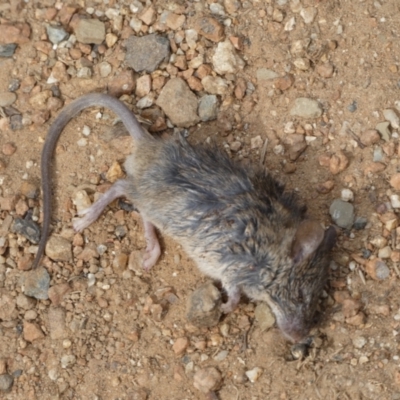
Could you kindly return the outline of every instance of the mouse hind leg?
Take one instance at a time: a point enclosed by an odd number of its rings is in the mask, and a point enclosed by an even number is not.
[[[224,313],[228,313],[234,311],[237,306],[240,300],[241,292],[240,287],[228,281],[222,280],[221,283],[228,296],[228,298],[227,302],[222,304],[221,307],[221,311]]]
[[[116,199],[120,197],[128,197],[129,187],[132,184],[127,180],[118,180],[111,186],[109,190],[102,195],[97,201],[88,208],[82,211],[78,214],[82,217],[74,221],[73,226],[75,231],[79,232],[83,230],[96,221],[103,211],[107,205]]]
[[[146,248],[145,253],[143,257],[143,261],[142,265],[144,270],[148,271],[155,265],[158,259],[161,254],[161,249],[154,225],[146,220],[142,219],[144,225],[146,244]]]

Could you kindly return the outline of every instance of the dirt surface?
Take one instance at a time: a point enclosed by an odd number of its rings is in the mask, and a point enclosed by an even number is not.
[[[0,1],[0,26],[28,24],[31,32],[22,31],[5,43],[19,43],[12,57],[0,58],[0,100],[16,81],[16,101],[0,110],[0,140],[2,148],[0,168],[0,377],[13,376],[14,384],[0,395],[3,399],[200,399],[208,397],[193,386],[194,372],[211,365],[219,370],[223,379],[216,394],[220,400],[291,399],[400,399],[400,295],[398,267],[400,252],[396,195],[400,187],[398,173],[400,149],[396,121],[392,121],[387,138],[366,132],[386,120],[382,110],[391,109],[399,116],[400,86],[400,3],[396,0],[298,0],[196,2],[148,1],[145,11],[154,12],[148,19],[139,3],[115,0],[71,2],[71,8],[53,1],[31,2]],[[141,36],[155,31],[171,40],[173,52],[190,60],[193,56],[180,38],[205,14],[222,25],[225,34],[214,41],[199,35],[196,40],[204,53],[204,63],[216,77],[212,57],[218,44],[227,38],[237,45],[235,52],[245,63],[244,67],[221,75],[230,89],[219,97],[218,119],[199,123],[187,129],[190,143],[210,141],[227,150],[234,159],[256,164],[260,162],[307,203],[309,214],[327,226],[333,223],[328,210],[334,199],[341,198],[343,189],[351,189],[356,216],[368,219],[365,227],[341,229],[331,264],[329,282],[321,302],[321,325],[313,332],[315,340],[306,359],[290,361],[290,345],[275,327],[263,332],[255,316],[255,305],[243,299],[237,310],[223,318],[215,328],[196,328],[186,321],[186,302],[192,291],[207,281],[178,244],[162,236],[163,256],[149,274],[141,272],[139,259],[145,244],[139,213],[123,210],[117,201],[109,207],[99,220],[81,234],[74,234],[70,226],[76,211],[72,201],[78,188],[86,189],[92,200],[108,186],[107,174],[116,160],[121,166],[129,150],[129,138],[109,139],[116,117],[110,112],[96,108],[87,110],[68,125],[57,147],[53,167],[54,187],[53,233],[66,238],[72,245],[73,258],[64,262],[45,258],[43,263],[51,276],[50,287],[67,288],[65,295],[58,294],[45,301],[23,295],[22,278],[29,268],[36,246],[7,226],[7,220],[25,216],[28,210],[40,222],[41,195],[29,196],[26,186],[40,187],[40,153],[47,130],[62,105],[90,91],[117,91],[135,112],[150,122],[153,129],[168,122],[156,104],[140,110],[135,106],[139,98],[133,87],[123,94],[114,80],[124,71],[133,71],[124,64],[126,38],[134,34]],[[51,44],[45,27],[57,24],[72,34],[80,17],[92,18],[105,23],[108,43],[92,44],[73,43],[68,48]],[[196,77],[197,69],[165,62],[150,74],[153,84],[150,92],[156,99],[162,87],[155,88],[156,77]],[[315,118],[303,118],[289,114],[297,98],[317,99],[322,115]],[[57,83],[48,81],[59,59],[69,68]],[[81,251],[103,245],[107,247],[103,255],[78,259]],[[161,26],[158,22],[165,11],[173,12],[178,25]],[[54,101],[42,104],[31,99],[47,90]],[[135,83],[144,71],[121,77],[122,83]],[[22,115],[21,129],[12,129],[11,117],[14,113]],[[129,24],[133,17],[147,21],[135,32]],[[108,62],[112,73],[102,78],[99,63]],[[252,383],[245,374],[257,367],[262,372]],[[388,267],[389,274],[378,280],[377,267]],[[276,79],[262,79],[266,69],[276,73]],[[206,92],[199,86],[193,90],[199,99]],[[86,66],[93,75],[77,77]],[[278,78],[284,77],[292,83],[286,88]],[[217,4],[224,15],[211,14]],[[267,138],[267,154],[262,158],[262,147]],[[89,136],[83,135],[84,126],[91,128]],[[88,285],[89,275],[95,278],[94,286]],[[160,134],[171,134],[170,128]]]

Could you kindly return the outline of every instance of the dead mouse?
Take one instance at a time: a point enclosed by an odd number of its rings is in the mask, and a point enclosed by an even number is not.
[[[243,167],[234,162],[224,153],[213,147],[191,145],[182,137],[165,140],[153,137],[142,128],[133,114],[121,101],[108,95],[94,93],[83,96],[66,106],[51,125],[42,152],[41,164],[44,216],[42,234],[33,268],[37,267],[44,251],[49,232],[51,213],[50,162],[58,139],[66,124],[81,111],[89,107],[100,106],[113,111],[122,121],[135,142],[133,154],[128,157],[125,163],[127,177],[118,181],[74,223],[75,230],[82,231],[97,219],[107,205],[118,197],[126,196],[140,212],[143,220],[147,246],[142,266],[148,271],[155,265],[160,255],[160,247],[156,233],[156,229],[178,241],[204,274],[221,282],[228,295],[228,302],[222,305],[224,313],[231,311],[237,306],[242,291],[252,300],[267,302],[276,316],[277,324],[286,337],[293,342],[299,342],[305,339],[313,325],[316,306],[328,274],[329,254],[336,241],[336,230],[331,226],[325,231],[318,222],[305,218],[306,207],[298,205],[295,193],[285,191],[283,186],[264,171]]]

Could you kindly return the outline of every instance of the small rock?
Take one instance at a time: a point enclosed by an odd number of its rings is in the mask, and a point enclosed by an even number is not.
[[[259,149],[263,146],[264,142],[260,135],[257,136],[250,139],[250,147],[252,150],[255,149]]]
[[[240,3],[238,0],[224,0],[224,5],[225,9],[228,14],[235,14],[239,9],[241,4]]]
[[[400,190],[400,173],[397,173],[393,175],[392,176],[389,182],[390,182],[390,185],[396,190]]]
[[[136,85],[135,94],[140,98],[144,97],[145,96],[150,93],[151,89],[151,84],[152,84],[151,80],[151,76],[147,74],[140,76],[136,81]]]
[[[183,25],[185,23],[186,19],[185,15],[181,14],[176,14],[172,12],[170,12],[167,17],[165,22],[168,28],[170,28],[172,30],[176,30],[180,29]]]
[[[212,367],[203,368],[198,370],[193,377],[194,387],[203,393],[208,394],[213,391],[218,390],[221,385],[222,381],[222,377],[220,372],[216,368]]]
[[[391,206],[395,209],[399,209],[400,207],[400,199],[399,195],[390,195],[389,197],[391,204]]]
[[[164,86],[158,98],[156,103],[165,113],[174,125],[181,127],[189,127],[197,123],[199,120],[197,113],[198,104],[197,103],[197,97],[190,90],[185,81],[180,78],[173,78]]]
[[[301,9],[300,14],[306,24],[311,24],[314,20],[317,13],[317,9],[313,7],[307,7]]]
[[[79,190],[74,193],[74,197],[72,198],[72,202],[75,206],[78,214],[80,214],[85,210],[90,207],[92,203],[88,195],[85,190]]]
[[[44,300],[48,299],[48,293],[50,281],[50,277],[46,269],[42,267],[38,268],[24,273],[21,278],[21,285],[23,289],[23,293],[27,296],[35,298],[39,300]]]
[[[265,303],[260,303],[256,306],[255,313],[255,318],[260,326],[261,331],[264,331],[269,329],[273,327],[275,323],[275,318],[269,306]]]
[[[14,379],[12,375],[7,374],[4,374],[0,375],[0,392],[10,392],[13,385]]]
[[[207,93],[213,94],[224,95],[228,93],[229,89],[228,85],[226,80],[220,77],[215,77],[210,75],[206,75],[201,81],[201,83]]]
[[[120,165],[117,161],[114,161],[110,168],[109,169],[106,174],[106,178],[109,182],[113,183],[124,176],[124,173]]]
[[[380,249],[379,249],[378,253],[378,257],[382,259],[386,259],[390,258],[392,251],[390,247],[391,246],[386,246]]]
[[[11,105],[16,101],[17,97],[15,93],[11,92],[1,92],[0,95],[0,107],[7,107]]]
[[[236,73],[239,69],[244,67],[244,61],[237,55],[234,47],[230,41],[226,39],[226,41],[218,43],[214,54],[212,58],[212,62],[215,70],[218,74],[223,75],[227,73]]]
[[[136,83],[134,79],[132,71],[128,70],[129,71],[124,71],[112,78],[108,84],[108,89],[110,94],[115,97],[120,97],[124,94],[131,94],[135,88]]]
[[[64,40],[68,38],[69,34],[61,27],[48,25],[46,28],[47,34],[49,39],[53,44],[57,44]]]
[[[71,288],[68,283],[61,283],[63,284],[58,284],[53,286],[48,289],[48,297],[51,301],[53,306],[56,307],[60,305],[63,300],[64,296],[71,291]]]
[[[245,79],[239,77],[236,82],[235,90],[234,93],[236,98],[240,100],[241,99],[245,96],[247,87]]]
[[[214,42],[219,42],[223,39],[224,35],[224,29],[222,25],[215,19],[211,17],[200,17],[195,21],[194,25],[194,29],[201,35],[205,37],[205,38]]]
[[[260,367],[256,367],[251,370],[246,371],[245,373],[247,377],[251,383],[255,383],[261,375],[263,371]]]
[[[184,353],[189,345],[189,339],[185,337],[181,337],[183,338],[178,338],[173,345],[172,348],[175,354],[179,356],[183,354],[185,354]]]
[[[218,100],[216,96],[214,95],[205,95],[200,98],[199,102],[198,113],[201,121],[208,121],[216,119],[218,114]]]
[[[376,126],[376,130],[378,131],[382,138],[384,140],[387,142],[389,141],[391,137],[391,133],[389,129],[390,122],[385,121],[387,122],[382,122],[377,124]]]
[[[369,129],[361,134],[360,139],[361,143],[365,145],[366,146],[370,146],[370,145],[378,143],[380,141],[381,137],[376,129]]]
[[[337,154],[332,155],[329,161],[329,166],[330,172],[334,175],[335,175],[341,172],[346,169],[349,164],[349,161],[345,154],[341,152],[335,153]]]
[[[322,194],[326,194],[329,193],[333,189],[335,185],[334,181],[329,180],[325,182],[317,185],[316,188],[317,191]]]
[[[279,77],[274,80],[274,84],[275,88],[279,90],[284,91],[290,88],[293,84],[295,80],[294,76],[290,74],[288,74],[282,77]]]
[[[116,255],[112,263],[113,271],[120,275],[126,270],[128,262],[128,255],[124,253],[118,253],[120,254]]]
[[[312,119],[320,117],[322,114],[322,110],[318,102],[314,100],[307,98],[297,98],[293,106],[290,111],[290,115],[305,118]]]
[[[71,242],[61,236],[51,235],[46,245],[46,255],[53,260],[60,261],[71,261],[72,259]]]
[[[34,109],[43,111],[47,110],[47,102],[50,97],[52,97],[52,92],[49,90],[45,90],[41,92],[40,92],[33,96],[29,99],[29,103]]]
[[[368,222],[368,219],[364,217],[358,217],[355,219],[354,226],[353,224],[354,229],[359,230],[365,229],[366,226]]]
[[[366,316],[365,315],[363,312],[359,312],[359,313],[352,317],[346,318],[346,323],[351,325],[358,326],[365,324],[366,320]]]
[[[349,189],[343,189],[341,192],[341,198],[343,201],[352,202],[354,199],[354,193]]]
[[[28,42],[31,32],[30,26],[25,23],[21,23],[9,24],[3,22],[0,26],[0,44],[23,44]]]
[[[8,58],[13,56],[17,45],[13,43],[8,43],[10,44],[0,44],[0,57]]]
[[[354,316],[358,313],[361,308],[361,304],[358,300],[351,298],[347,298],[342,300],[342,311],[345,318],[349,318]]]
[[[45,336],[41,329],[40,328],[37,324],[26,321],[24,321],[23,324],[23,336],[26,341],[31,342],[32,342],[36,340],[44,338]]]
[[[379,259],[375,259],[373,260],[369,260],[366,264],[365,269],[368,274],[372,279],[377,280],[383,280],[388,278],[390,274],[390,271],[385,262]]]
[[[155,9],[154,8],[150,6],[143,9],[143,10],[139,15],[139,19],[142,21],[147,25],[151,25],[155,22],[157,17],[157,13]]]
[[[389,121],[392,128],[394,129],[398,129],[400,126],[400,120],[398,116],[394,110],[392,109],[384,109],[383,112],[384,118],[388,121]]]
[[[31,243],[35,244],[39,243],[40,237],[40,228],[38,224],[33,221],[28,219],[28,218],[23,219],[19,218],[15,218],[14,223],[12,227],[12,231],[17,233],[23,236],[28,239]]]
[[[188,298],[186,317],[193,325],[200,327],[211,327],[217,325],[222,313],[220,309],[221,303],[221,295],[218,289],[210,282],[201,286],[192,293]]]
[[[273,79],[278,78],[279,74],[274,71],[270,70],[266,68],[260,68],[256,70],[256,77],[258,81],[269,80]]]
[[[340,199],[335,199],[332,203],[330,207],[330,214],[333,220],[339,227],[349,229],[352,227],[354,220],[354,206],[350,203],[344,201]]]
[[[63,339],[67,337],[68,333],[66,329],[65,320],[66,317],[64,308],[58,307],[50,307],[48,310],[48,326],[51,339],[55,340],[59,339]]]
[[[17,148],[14,143],[8,142],[4,144],[3,143],[2,149],[2,153],[7,156],[10,156],[14,154],[17,149]]]
[[[358,336],[353,339],[353,344],[355,348],[360,349],[364,347],[367,342],[367,340],[362,336]]]
[[[297,68],[303,71],[306,71],[310,69],[311,64],[309,59],[305,58],[298,58],[293,61],[293,62],[296,67]]]
[[[163,61],[168,59],[170,55],[170,49],[169,40],[165,37],[154,34],[142,36],[143,37],[130,36],[126,43],[126,50],[127,48],[125,59],[126,64],[137,72],[147,71],[148,72],[153,72],[159,65]]]
[[[76,363],[76,356],[74,355],[65,355],[61,357],[61,367],[64,369],[68,368],[72,366]]]
[[[21,309],[27,310],[31,309],[36,306],[36,301],[31,297],[25,296],[24,294],[20,293],[17,297],[16,302],[18,307],[23,308]]]
[[[112,71],[112,67],[108,62],[104,61],[98,65],[99,71],[101,77],[104,78],[110,75]]]
[[[325,63],[323,64],[319,64],[316,69],[317,72],[321,77],[326,78],[330,78],[333,76],[334,68],[332,64],[330,63]]]
[[[78,42],[85,44],[101,44],[105,39],[106,32],[104,23],[96,19],[85,19],[81,18],[78,22],[74,28],[74,31]]]

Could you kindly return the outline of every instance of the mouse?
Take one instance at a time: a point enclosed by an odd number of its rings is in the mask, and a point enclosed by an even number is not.
[[[324,229],[319,222],[307,216],[305,207],[293,191],[289,191],[264,168],[243,165],[231,159],[227,153],[214,145],[191,145],[186,138],[179,134],[166,139],[151,135],[142,127],[133,113],[123,102],[107,94],[89,93],[73,101],[62,110],[49,128],[41,154],[41,170],[43,205],[42,233],[32,268],[36,268],[42,258],[50,231],[51,213],[51,162],[57,141],[68,122],[82,111],[90,107],[104,107],[117,115],[133,139],[134,149],[125,162],[126,178],[117,181],[72,223],[74,228],[79,233],[96,221],[108,204],[120,197],[128,199],[140,213],[143,223],[146,247],[143,257],[143,267],[147,272],[156,264],[161,254],[158,232],[175,240],[205,275],[220,282],[227,295],[227,301],[221,305],[223,313],[229,313],[236,308],[243,293],[252,301],[266,302],[274,313],[278,327],[286,338],[294,344],[306,340],[315,324],[317,306],[320,296],[327,281],[331,250],[335,245],[337,233],[334,225]]]

